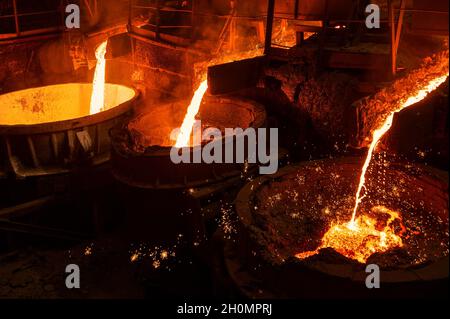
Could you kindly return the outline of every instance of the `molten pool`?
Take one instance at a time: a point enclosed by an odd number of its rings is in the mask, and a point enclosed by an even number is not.
[[[0,149],[7,151],[0,153],[0,175],[9,175],[21,178],[52,175],[70,172],[76,166],[87,161],[93,166],[100,165],[108,161],[110,157],[110,147],[109,130],[123,120],[133,108],[139,97],[139,92],[130,87],[114,84],[106,84],[104,88],[105,97],[103,105],[91,113],[91,104],[93,87],[92,83],[68,83],[41,87],[33,88],[0,95]]]
[[[93,85],[89,83],[68,83],[34,88],[8,93],[0,96],[0,125],[30,125],[71,120],[91,115],[90,106]],[[133,99],[137,93],[133,89],[122,85],[112,84],[107,83],[105,86],[105,101],[102,111],[107,111]]]

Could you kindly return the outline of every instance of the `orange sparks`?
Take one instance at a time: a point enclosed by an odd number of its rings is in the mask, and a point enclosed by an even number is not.
[[[103,110],[105,102],[105,84],[106,62],[105,58],[107,46],[107,40],[97,47],[95,54],[96,55],[97,63],[94,75],[93,84],[93,89],[91,98],[90,109],[90,114],[95,114],[100,112]]]
[[[208,88],[208,83],[205,79],[200,85],[196,91],[187,110],[187,112],[183,121],[175,146],[176,147],[180,148],[189,146],[189,142],[194,123],[195,123],[195,118],[200,108],[201,103],[206,92]]]
[[[135,253],[130,257],[130,261],[133,262],[137,261],[139,257],[139,254],[137,253]]]
[[[436,78],[431,81],[423,88],[417,91],[414,95],[409,97],[406,101],[402,102],[398,108],[389,114],[389,115],[384,122],[381,127],[374,131],[371,142],[366,159],[363,166],[358,187],[356,194],[356,198],[350,225],[354,225],[356,221],[356,216],[359,205],[366,195],[360,194],[365,186],[365,180],[366,173],[371,161],[373,153],[377,145],[380,140],[391,127],[393,122],[394,115],[400,111],[422,100],[431,92],[438,88],[447,78],[449,74],[447,74],[440,77]]]
[[[374,131],[368,153],[363,166],[356,195],[355,203],[351,220],[347,223],[339,223],[332,225],[322,238],[320,246],[315,251],[308,251],[296,254],[296,258],[303,259],[312,256],[318,253],[320,249],[327,248],[332,248],[342,255],[360,262],[365,263],[370,256],[377,252],[385,252],[392,248],[403,246],[402,237],[405,228],[401,222],[400,214],[382,206],[377,206],[371,209],[374,214],[387,214],[389,217],[382,227],[379,226],[380,222],[378,218],[375,218],[364,215],[356,217],[359,205],[366,195],[361,193],[365,187],[366,173],[371,161],[373,153],[378,143],[385,134],[392,126],[394,115],[398,112],[422,100],[431,92],[439,87],[447,78],[449,74],[447,72],[445,75],[435,78],[408,98],[400,103],[400,106],[390,113],[383,123],[378,129]],[[393,223],[398,220],[400,230],[396,234]]]
[[[345,224],[336,224],[331,227],[324,236],[321,241],[321,245],[314,251],[308,251],[296,254],[296,258],[303,259],[312,256],[318,253],[320,249],[331,247],[344,256],[358,261],[362,263],[366,263],[367,259],[373,254],[377,252],[384,252],[392,248],[398,247],[402,247],[403,243],[400,234],[396,234],[393,225],[394,221],[399,221],[401,226],[401,221],[399,213],[390,210],[382,206],[372,208],[373,212],[378,214],[383,213],[389,215],[388,219],[383,226],[378,226],[377,220],[371,217],[365,215],[358,217],[354,224],[349,223]]]

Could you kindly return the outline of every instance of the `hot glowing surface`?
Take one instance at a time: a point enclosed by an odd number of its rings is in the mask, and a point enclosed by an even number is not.
[[[365,196],[361,194],[363,189],[365,186],[365,179],[366,173],[372,159],[373,153],[377,145],[380,140],[391,127],[393,122],[394,115],[398,112],[424,99],[429,93],[433,91],[441,85],[447,78],[449,74],[448,73],[444,75],[434,79],[428,83],[425,87],[418,89],[416,93],[400,104],[400,106],[390,113],[380,128],[376,129],[373,134],[372,139],[361,173],[358,187],[355,198],[355,205],[353,211],[352,217],[350,223],[354,224],[356,220],[356,216],[359,205]]]
[[[204,96],[208,88],[207,80],[204,80],[195,92],[190,104],[188,107],[187,112],[182,124],[175,146],[179,148],[189,146],[190,144],[189,142],[194,123],[195,123],[195,118],[200,109],[200,106]]]
[[[101,44],[97,48],[95,53],[97,61],[93,82],[93,89],[91,98],[90,109],[90,114],[95,114],[100,112],[103,110],[105,102],[105,82],[106,62],[105,57],[107,46],[107,40]]]
[[[362,263],[366,263],[367,259],[373,254],[377,252],[384,252],[390,249],[403,246],[402,238],[400,237],[402,229],[400,214],[385,207],[381,206],[373,207],[371,211],[378,214],[383,213],[388,215],[387,221],[383,223],[372,217],[366,215],[362,215],[357,218],[354,223],[334,224],[326,233],[321,240],[321,244],[316,250],[312,251],[303,252],[296,255],[297,258],[303,259],[318,253],[320,249],[331,247],[339,253],[349,258],[354,259]],[[394,225],[395,220],[399,222],[400,230],[397,235]]]
[[[191,146],[190,139],[195,122],[195,118],[199,111],[204,96],[208,88],[207,75],[207,68],[211,66],[231,62],[244,59],[252,58],[263,54],[263,49],[258,48],[242,52],[228,52],[221,54],[206,62],[197,64],[196,68],[198,69],[200,77],[196,77],[202,81],[196,90],[188,108],[178,135],[175,147],[181,148]]]
[[[28,125],[48,123],[74,119],[90,115],[90,102],[92,90],[92,84],[88,83],[68,83],[34,88],[8,93],[0,96],[0,125]],[[105,96],[104,111],[109,110],[132,99],[136,95],[134,90],[125,86],[107,83],[105,86]]]
[[[394,221],[399,220],[401,226],[401,221],[400,214],[382,206],[372,208],[373,212],[378,214],[383,213],[388,214],[390,217],[384,226],[380,229],[378,217],[370,217],[366,215],[356,217],[359,206],[366,195],[361,193],[365,188],[366,174],[372,159],[373,153],[380,140],[392,126],[394,114],[422,100],[431,92],[440,86],[447,78],[449,74],[446,74],[435,78],[422,87],[418,88],[416,92],[405,100],[389,114],[380,127],[374,131],[368,153],[364,163],[360,177],[354,206],[351,220],[347,223],[334,224],[325,234],[322,239],[320,245],[316,250],[303,252],[295,255],[298,258],[303,259],[318,253],[320,249],[327,248],[332,248],[342,255],[360,262],[365,263],[370,256],[376,252],[384,252],[392,248],[403,246],[401,235],[396,233],[393,226]],[[400,229],[405,229],[402,225]]]

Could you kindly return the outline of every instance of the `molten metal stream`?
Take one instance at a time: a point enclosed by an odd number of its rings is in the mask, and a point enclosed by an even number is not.
[[[106,62],[105,58],[107,46],[107,40],[101,44],[97,48],[95,53],[97,61],[93,82],[93,89],[91,98],[90,109],[90,115],[95,114],[100,112],[103,110],[105,102],[105,84]]]
[[[405,229],[399,213],[382,206],[372,207],[372,212],[378,215],[384,214],[390,216],[381,230],[377,226],[378,220],[368,216],[364,215],[356,217],[359,205],[366,195],[361,192],[365,189],[366,173],[371,162],[373,153],[378,143],[385,134],[392,126],[394,115],[398,112],[422,100],[431,92],[440,86],[447,78],[449,73],[431,80],[426,86],[420,89],[413,95],[400,104],[398,108],[391,112],[380,127],[374,131],[369,149],[361,173],[351,220],[347,223],[332,225],[322,238],[320,246],[316,250],[303,252],[296,254],[296,258],[303,259],[309,257],[318,253],[323,248],[332,248],[342,255],[360,262],[365,263],[370,256],[377,252],[385,252],[392,248],[403,246],[402,235]],[[398,235],[394,229],[394,223],[399,223],[401,231]]]
[[[176,147],[180,148],[189,146],[189,142],[194,123],[195,123],[195,118],[200,108],[201,103],[206,92],[208,88],[208,84],[207,79],[200,84],[193,97],[189,106],[181,127],[175,146]]]
[[[429,93],[433,91],[437,88],[445,81],[449,74],[448,73],[445,75],[440,77],[433,80],[424,88],[418,91],[415,95],[408,98],[405,102],[401,103],[400,107],[389,114],[389,115],[380,128],[374,131],[372,138],[372,142],[370,145],[366,159],[363,166],[358,187],[356,194],[356,198],[352,216],[349,227],[354,229],[357,225],[355,224],[357,211],[360,203],[361,203],[365,196],[360,194],[365,186],[365,180],[366,173],[372,159],[373,152],[377,145],[380,140],[391,127],[393,122],[394,115],[400,111],[424,99]]]

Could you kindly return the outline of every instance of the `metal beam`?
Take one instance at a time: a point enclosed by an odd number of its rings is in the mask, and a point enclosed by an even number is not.
[[[272,43],[272,37],[273,25],[275,6],[275,0],[268,0],[268,11],[267,16],[266,31],[265,48],[264,52],[266,55],[270,53],[270,51]]]
[[[157,41],[158,40],[160,40],[160,35],[161,17],[161,0],[156,0],[156,27],[155,32]]]
[[[391,49],[391,72],[394,77],[396,75],[397,65],[397,57],[402,28],[403,24],[404,16],[406,5],[406,0],[401,0],[400,7],[399,18],[397,24],[395,22],[395,11],[394,5],[392,0],[388,0],[389,10],[389,25],[390,29]]]
[[[16,35],[19,36],[20,34],[19,18],[18,16],[17,5],[16,0],[13,0],[13,6],[15,22],[15,27]]]
[[[396,75],[396,61],[395,42],[395,36],[396,38],[395,31],[395,18],[393,1],[392,0],[388,0],[389,25],[390,36],[391,48],[391,66],[391,75],[394,76]]]
[[[406,0],[401,0],[400,9],[399,18],[396,29],[395,44],[395,55],[397,55],[398,51],[401,34],[403,24],[403,20],[405,11],[406,4]]]

